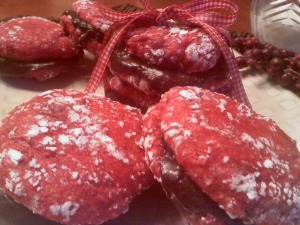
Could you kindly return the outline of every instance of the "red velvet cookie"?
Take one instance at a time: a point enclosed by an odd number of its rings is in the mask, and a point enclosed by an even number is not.
[[[77,45],[73,42],[71,38],[67,37],[63,31],[63,27],[56,23],[44,18],[31,16],[27,17],[22,17],[9,20],[0,24],[0,57],[12,60],[25,62],[40,61],[46,61],[71,58],[79,54],[80,51]]]
[[[114,218],[128,210],[129,204],[134,197],[153,183],[152,175],[144,160],[144,152],[141,146],[142,140],[141,114],[139,110],[107,99],[95,94],[91,94],[70,90],[53,90],[48,91],[13,109],[3,121],[0,128],[0,188],[17,202],[23,204],[35,213],[39,214],[51,220],[66,224],[99,224]]]
[[[180,70],[163,68],[157,66],[151,65],[144,60],[131,56],[126,50],[116,49],[114,52],[109,63],[107,73],[108,80],[119,80],[121,84],[117,87],[110,82],[105,87],[106,96],[124,103],[125,102],[130,102],[130,105],[141,108],[143,112],[159,101],[161,95],[167,91],[172,87],[177,86],[196,86],[209,89],[209,90],[219,92],[232,97],[232,85],[225,61],[219,60],[217,64],[213,68],[203,72],[186,73]],[[118,94],[116,95],[111,95],[111,90]],[[134,92],[138,92],[142,94],[135,95]],[[128,89],[127,94],[124,90]],[[122,91],[119,87],[122,86]]]
[[[139,28],[134,31],[126,41],[126,45],[130,54],[158,67],[183,71],[187,74],[206,71],[213,68],[216,64],[220,56],[220,50],[209,36],[200,28],[192,28],[176,26],[175,27],[155,26],[144,28]]]
[[[233,98],[232,89],[228,88],[231,84],[231,78],[224,58],[221,54],[219,48],[203,29],[197,28],[185,27],[175,22],[172,24],[163,26],[151,24],[142,28],[138,21],[130,27],[111,56],[108,66],[111,75],[120,79],[124,85],[135,89],[148,97],[155,96],[160,96],[157,98],[152,98],[156,104],[161,95],[173,87],[178,86],[195,86],[226,94]],[[142,103],[146,102],[148,104],[140,104],[140,100],[124,94],[110,86],[106,92],[106,96],[122,102],[126,97],[132,102],[134,106],[140,107],[143,111],[154,103],[148,101],[144,97]],[[111,89],[118,94],[111,96]]]
[[[156,178],[160,181],[167,194],[180,209],[194,224],[228,224],[283,225],[288,224],[295,225],[300,223],[300,154],[294,141],[290,138],[270,119],[256,113],[251,109],[225,96],[195,87],[175,87],[162,96],[160,103],[149,110],[145,117],[144,124],[144,133],[145,137],[144,146],[146,151],[147,161]]]
[[[28,16],[26,17],[20,17],[7,20],[0,24],[0,72],[2,76],[32,78],[43,81],[59,75],[72,74],[75,72],[79,73],[93,70],[94,60],[84,57],[83,50],[78,44],[76,40],[67,35],[63,27],[59,23],[40,17]]]
[[[105,17],[103,13],[99,8],[101,4],[100,2],[95,1],[77,0],[79,1],[75,1],[72,5],[72,8],[77,15],[81,19],[95,28],[104,33],[109,29],[112,24],[112,23],[113,22],[108,19],[104,19]]]
[[[102,11],[99,7],[101,4],[96,1],[90,1],[81,0],[75,1],[72,5],[72,10],[65,11],[60,19],[61,24],[69,35],[81,46],[86,50],[94,55],[99,56],[103,48],[103,43],[102,43],[105,32],[107,31],[112,24],[112,22],[104,18]]]

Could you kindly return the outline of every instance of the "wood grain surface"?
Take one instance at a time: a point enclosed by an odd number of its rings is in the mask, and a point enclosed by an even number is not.
[[[32,15],[39,16],[52,17],[59,18],[63,11],[71,8],[72,3],[75,0],[21,0],[0,0],[0,20],[9,17],[13,17],[21,15]],[[238,17],[235,23],[231,28],[231,30],[238,31],[244,31],[249,32],[251,31],[250,20],[250,12],[251,0],[238,0],[234,1],[239,5],[239,12]],[[150,0],[153,5],[157,8],[161,8],[173,4],[180,4],[188,1],[186,0]],[[116,1],[110,0],[101,0],[104,4],[110,7],[128,3],[140,6],[139,0],[120,0]]]

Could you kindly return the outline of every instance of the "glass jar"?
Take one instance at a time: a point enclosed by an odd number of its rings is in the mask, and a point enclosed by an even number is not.
[[[300,54],[300,0],[252,0],[251,11],[251,24],[252,32],[260,41],[269,43],[277,47],[289,50]]]

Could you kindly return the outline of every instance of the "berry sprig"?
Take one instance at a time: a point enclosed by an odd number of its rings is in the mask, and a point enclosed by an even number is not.
[[[264,70],[269,76],[270,80],[275,81],[283,87],[287,88],[294,92],[300,96],[300,54],[296,54],[293,52],[283,49],[277,48],[270,44],[261,42],[255,37],[249,33],[244,33],[232,32],[232,47],[237,51],[243,55],[236,57],[238,66],[240,69],[250,66],[248,67]]]

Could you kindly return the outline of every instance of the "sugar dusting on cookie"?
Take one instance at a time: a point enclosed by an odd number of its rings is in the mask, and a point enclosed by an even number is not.
[[[19,106],[12,110],[3,121],[0,131],[0,166],[1,170],[0,188],[17,201],[25,205],[34,212],[42,215],[52,220],[69,224],[80,223],[99,223],[111,219],[128,210],[128,205],[133,198],[152,183],[152,176],[144,160],[144,153],[140,144],[142,138],[141,133],[141,115],[139,110],[110,100],[95,94],[89,94],[72,90],[50,90]]]
[[[145,147],[152,170],[156,171],[164,152],[156,142],[162,142],[174,155],[179,164],[196,184],[216,202],[220,205],[232,219],[239,219],[251,224],[299,224],[300,200],[300,182],[299,178],[300,168],[300,155],[295,142],[284,133],[271,119],[258,114],[248,107],[233,100],[226,96],[195,87],[175,87],[163,95],[159,104],[159,112],[152,113],[151,109],[145,118],[150,121],[159,121],[155,125],[160,132],[156,134],[145,129],[149,141]],[[160,181],[159,173],[157,175]]]

